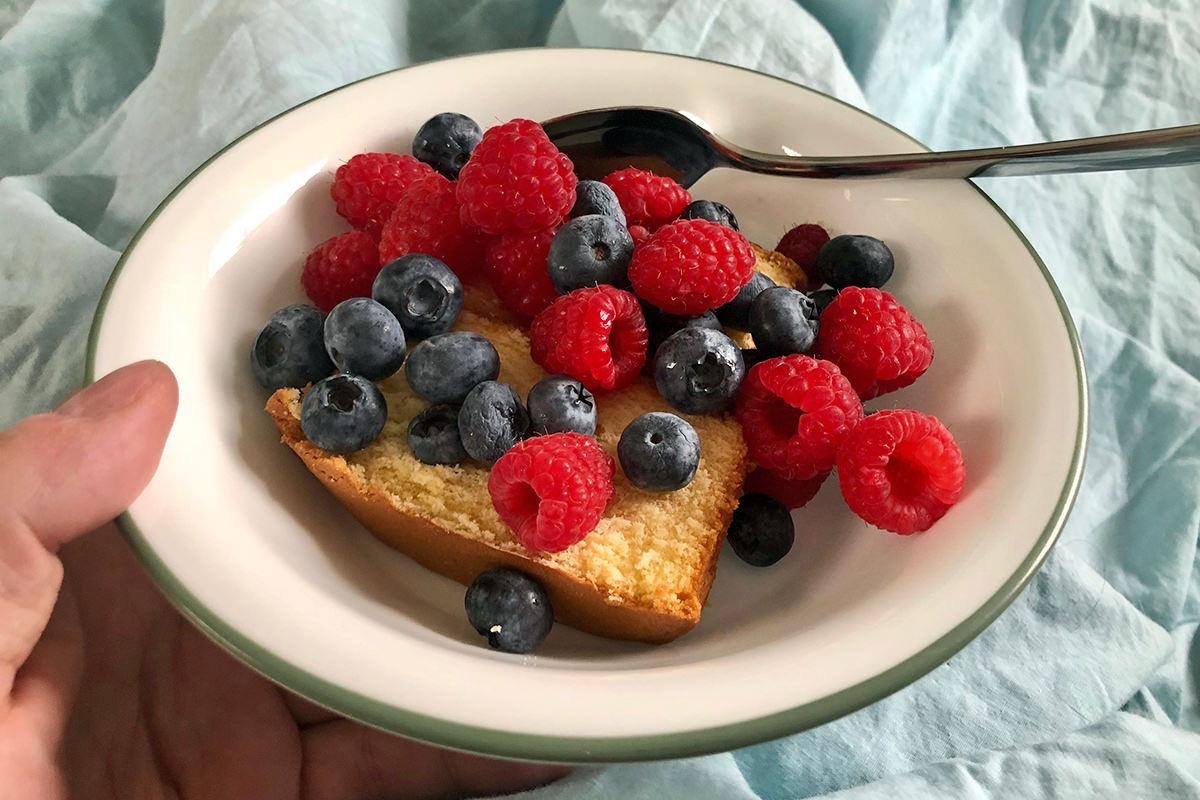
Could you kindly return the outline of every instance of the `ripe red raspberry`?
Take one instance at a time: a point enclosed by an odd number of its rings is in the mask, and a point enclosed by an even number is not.
[[[465,282],[478,278],[482,272],[484,243],[482,239],[465,229],[459,219],[459,209],[453,184],[441,175],[435,173],[417,182],[402,194],[381,233],[378,258],[382,266],[402,256],[412,253],[423,253],[440,259]]]
[[[766,468],[759,466],[748,475],[744,489],[744,494],[764,494],[782,502],[789,509],[796,509],[804,506],[813,499],[830,473],[820,474],[813,478],[802,480],[793,480],[777,474]]]
[[[628,226],[628,231],[634,243],[635,247],[639,246],[649,239],[650,235],[650,231],[642,225],[633,224]]]
[[[735,414],[741,426],[751,459],[781,476],[793,480],[808,480],[829,472],[833,469],[838,448],[846,436],[863,418],[862,405],[849,382],[832,363],[797,354],[765,360],[750,369],[740,388]]]
[[[842,494],[852,511],[869,523],[885,530],[904,535],[926,530],[958,500],[965,478],[964,463],[960,449],[949,432],[937,418],[909,410],[886,410],[870,415],[849,434],[838,451],[837,468]]]
[[[862,399],[867,400],[911,384],[927,370],[933,358],[933,347],[924,327],[887,292],[873,288],[848,287],[840,292],[821,315],[820,326],[814,349],[815,354],[836,364],[850,381]]]
[[[632,167],[611,173],[601,181],[610,187],[616,195],[629,224],[642,225],[652,232],[663,225],[676,219],[686,206],[692,202],[691,194],[673,179]]]
[[[375,238],[363,231],[352,231],[329,238],[320,244],[307,256],[301,277],[301,283],[309,299],[320,309],[327,312],[343,300],[353,297],[370,297],[374,280],[381,268],[378,257],[378,247]]]
[[[619,389],[631,384],[642,369],[647,355],[648,331],[638,300],[630,293],[605,284],[577,290],[556,300],[534,319],[531,328],[531,358],[549,373],[565,373],[580,381],[591,391]]]
[[[519,540],[530,550],[542,552],[558,552],[580,541],[595,528],[614,493],[615,462],[592,438],[576,433],[555,433],[525,440],[507,451],[493,466],[489,477],[488,486],[493,505],[503,521],[515,532]]]
[[[527,325],[559,296],[549,277],[548,266],[548,251],[558,226],[533,233],[506,234],[492,240],[486,249],[485,266],[490,285],[506,308]]]
[[[822,226],[815,224],[800,224],[787,231],[780,240],[775,250],[794,261],[804,273],[809,287],[815,289],[824,283],[816,267],[817,255],[823,245],[830,240],[830,236]]]
[[[338,213],[354,227],[365,230],[377,236],[389,218],[394,204],[408,187],[419,180],[435,173],[432,168],[411,156],[391,153],[362,153],[355,156],[336,170],[331,192]]]
[[[733,299],[753,275],[756,258],[746,238],[738,232],[718,223],[697,219],[676,221],[661,228],[633,252],[629,269],[629,278],[637,295],[669,314],[694,316],[723,305]]]
[[[475,230],[493,234],[535,231],[548,228],[560,222],[574,205],[577,180],[570,159],[549,140],[541,126],[529,120],[516,119],[486,131],[460,174],[456,185],[462,222]]]

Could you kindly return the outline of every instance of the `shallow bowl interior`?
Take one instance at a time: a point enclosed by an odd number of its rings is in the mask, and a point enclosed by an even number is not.
[[[769,247],[796,222],[818,221],[835,233],[869,233],[890,243],[899,266],[888,288],[924,322],[936,346],[934,365],[916,385],[871,403],[870,408],[913,407],[943,419],[965,452],[968,476],[962,501],[927,534],[903,538],[869,528],[846,509],[834,479],[798,514],[796,548],[776,567],[756,570],[726,553],[699,628],[668,646],[648,646],[604,640],[559,625],[535,657],[491,653],[464,620],[461,586],[430,573],[370,537],[323,490],[279,440],[247,364],[250,342],[273,309],[304,299],[297,279],[304,255],[316,242],[345,229],[327,194],[334,168],[366,149],[406,152],[417,125],[438,111],[461,110],[486,126],[518,116],[541,120],[586,107],[639,103],[686,109],[732,140],[761,150],[829,154],[904,152],[919,145],[882,122],[819,93],[745,70],[684,58],[645,53],[532,50],[453,59],[377,76],[315,99],[252,131],[198,170],[161,206],[128,249],[97,317],[88,369],[93,377],[140,358],[159,358],[174,368],[182,389],[179,414],[158,475],[122,521],[131,542],[171,600],[211,635],[264,674],[327,706],[391,730],[455,747],[510,756],[576,761],[656,758],[726,749],[786,734],[831,719],[894,691],[948,658],[1004,609],[1044,558],[1070,505],[1081,467],[1087,401],[1075,331],[1047,272],[1017,230],[975,187],[963,181],[811,181],[715,171],[693,187],[693,196],[722,201],[735,211],[748,237]]]

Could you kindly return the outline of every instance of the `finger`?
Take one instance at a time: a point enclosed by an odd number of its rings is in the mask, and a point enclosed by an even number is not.
[[[0,530],[20,525],[32,531],[52,551],[65,541],[94,528],[117,515],[142,491],[156,468],[177,406],[178,388],[170,369],[158,362],[141,362],[114,372],[70,398],[53,413],[29,418],[0,434]]]
[[[10,719],[48,745],[52,753],[59,746],[83,672],[83,639],[78,608],[69,585],[64,584],[49,620],[39,640],[15,677],[10,707]]]
[[[394,736],[344,719],[340,719],[311,727],[302,733],[301,797],[305,800],[355,800],[370,798],[455,798],[505,794],[546,784],[567,774],[569,767],[496,760],[442,749]]]
[[[170,372],[163,364],[145,362],[121,369],[79,393],[53,413],[30,418],[0,434],[0,705],[8,702],[14,674],[25,661],[48,621],[62,580],[62,565],[53,554],[62,543],[95,527],[119,513],[143,488],[155,469],[176,408],[178,390]]]
[[[292,715],[298,727],[302,728],[342,718],[339,714],[284,689],[279,689],[285,704]]]

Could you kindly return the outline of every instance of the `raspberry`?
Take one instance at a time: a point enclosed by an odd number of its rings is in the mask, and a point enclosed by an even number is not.
[[[676,221],[658,229],[647,242],[636,248],[629,267],[629,278],[637,295],[667,313],[692,316],[729,303],[752,277],[756,261],[753,251],[745,237],[730,228],[711,221],[697,219]]]
[[[480,275],[483,261],[483,240],[466,230],[460,222],[454,185],[440,174],[433,173],[414,184],[397,199],[392,215],[387,221],[381,233],[378,258],[381,265],[385,265],[399,257],[413,253],[422,253],[436,257],[449,266],[465,283]]]
[[[519,443],[504,454],[493,466],[489,477],[488,488],[493,505],[503,521],[514,531],[522,543],[532,551],[558,552],[580,541],[596,526],[614,493],[615,461],[591,438],[572,431],[535,437]]]
[[[750,456],[758,464],[790,480],[809,480],[833,470],[838,448],[846,436],[863,418],[862,405],[849,382],[832,363],[797,354],[765,360],[751,369],[741,386],[735,413],[741,425]]]
[[[823,473],[809,479],[795,480],[783,477],[761,466],[753,470],[747,478],[743,494],[764,494],[780,501],[789,509],[801,508],[813,499],[830,473]]]
[[[601,181],[613,189],[630,225],[642,225],[652,232],[663,225],[676,219],[679,215],[692,201],[690,193],[673,179],[631,167],[610,174]]]
[[[628,226],[629,233],[634,242],[635,247],[639,246],[649,239],[650,235],[650,231],[645,227],[641,225],[634,224]]]
[[[541,126],[529,120],[516,119],[486,131],[459,176],[457,190],[461,219],[469,227],[487,233],[532,232],[554,226],[563,219],[574,205],[577,180],[570,159],[549,140]]]
[[[642,369],[647,355],[648,333],[644,317],[637,300],[631,293],[606,285],[577,290],[556,300],[534,319],[531,328],[531,357],[549,373],[565,373],[578,380],[591,391],[619,389],[631,384]]]
[[[502,303],[527,326],[539,313],[560,296],[550,281],[547,264],[549,247],[558,227],[554,227],[532,233],[506,234],[495,239],[486,247],[485,266],[490,284]]]
[[[328,239],[318,245],[307,257],[301,276],[301,283],[309,299],[320,309],[327,312],[342,301],[352,297],[370,297],[373,282],[380,269],[377,244],[374,237],[364,231],[352,231]]]
[[[818,287],[824,283],[816,267],[817,256],[822,246],[830,240],[830,236],[822,226],[815,224],[800,224],[787,231],[780,240],[775,250],[794,261],[804,273],[810,288]]]
[[[852,511],[869,523],[885,530],[904,535],[926,530],[958,500],[966,475],[960,449],[949,432],[937,418],[909,410],[887,410],[872,414],[856,427],[844,441],[837,455],[837,468],[842,494]]]
[[[389,153],[362,153],[355,156],[337,169],[331,189],[331,196],[335,202],[337,213],[356,228],[365,230],[377,236],[389,218],[394,204],[408,187],[419,180],[435,173],[432,168],[411,156]]]
[[[815,354],[836,364],[850,381],[862,399],[866,400],[911,384],[927,370],[933,358],[933,348],[925,328],[887,292],[873,288],[846,287],[821,314],[820,327],[814,349]]]

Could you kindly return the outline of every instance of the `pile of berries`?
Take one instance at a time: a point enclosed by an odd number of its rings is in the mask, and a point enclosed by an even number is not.
[[[452,466],[471,459],[491,467],[488,486],[496,512],[530,550],[551,552],[568,548],[596,527],[614,493],[615,461],[594,440],[597,403],[648,373],[665,401],[680,414],[734,413],[755,465],[727,537],[738,556],[760,567],[780,560],[793,545],[790,510],[808,503],[835,468],[848,507],[871,524],[904,535],[927,529],[957,500],[964,476],[961,454],[949,432],[935,418],[902,409],[865,414],[862,402],[909,385],[929,368],[934,352],[924,327],[883,287],[894,271],[893,253],[881,240],[861,235],[830,236],[820,225],[802,224],[787,232],[776,247],[804,270],[810,293],[781,285],[756,270],[756,255],[732,211],[718,201],[696,200],[676,181],[631,167],[597,181],[578,181],[570,161],[533,121],[518,119],[484,131],[462,114],[446,113],[428,120],[415,136],[411,155],[363,152],[338,168],[330,191],[337,211],[353,229],[319,244],[306,260],[300,281],[314,306],[290,306],[273,315],[252,349],[254,371],[265,388],[313,386],[304,394],[300,424],[311,442],[331,452],[348,453],[372,443],[387,423],[386,400],[373,383],[403,370],[410,388],[430,404],[407,425],[407,440],[414,457],[427,464]],[[630,423],[620,438],[616,459],[631,485],[648,492],[675,491],[690,484],[699,466],[700,442],[693,425],[674,413],[647,413]],[[549,631],[549,601],[532,580],[509,569],[482,575],[467,595],[468,616],[496,648],[527,653]],[[532,359],[549,373],[523,400],[500,376],[496,347],[476,333],[451,330],[463,305],[464,287],[486,282],[516,320],[529,326]],[[726,329],[749,332],[755,347],[741,350]]]

